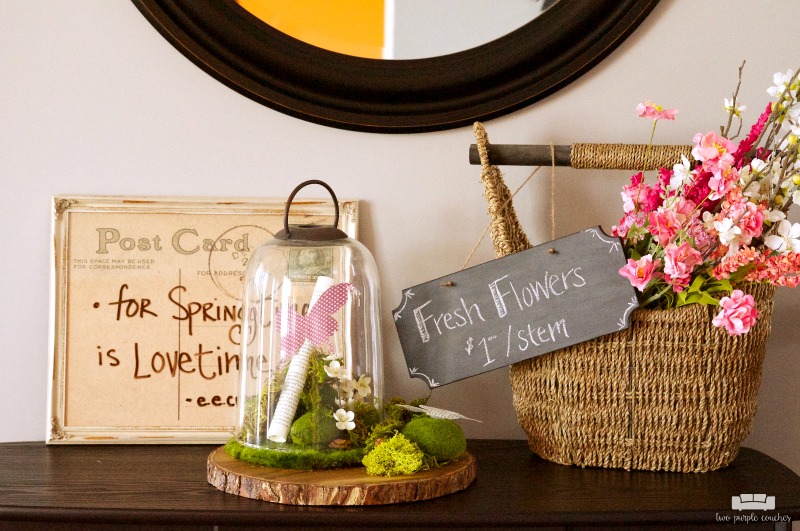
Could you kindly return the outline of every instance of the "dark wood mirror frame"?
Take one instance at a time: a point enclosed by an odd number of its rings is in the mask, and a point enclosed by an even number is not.
[[[232,0],[131,0],[163,37],[203,70],[240,93],[271,108],[311,122],[349,130],[384,133],[414,133],[455,128],[505,115],[550,95],[582,75],[612,52],[650,13],[659,0],[562,0],[531,22],[495,41],[458,53],[423,59],[397,60],[366,59],[332,52],[305,43],[271,28]]]

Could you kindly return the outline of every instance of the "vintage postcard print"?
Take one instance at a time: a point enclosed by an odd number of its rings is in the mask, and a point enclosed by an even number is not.
[[[51,347],[47,443],[223,443],[232,436],[238,410],[239,341],[242,279],[250,256],[258,246],[283,227],[285,200],[237,199],[82,197],[57,197],[53,199],[53,257],[51,287]],[[333,217],[333,205],[329,199],[294,202],[290,212],[289,224],[331,224]],[[319,254],[295,256],[290,272],[299,282],[332,266],[324,249]],[[340,228],[351,237],[357,237],[357,201],[340,201]]]

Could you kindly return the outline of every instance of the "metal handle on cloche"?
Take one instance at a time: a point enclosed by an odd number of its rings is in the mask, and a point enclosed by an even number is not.
[[[286,203],[284,215],[284,228],[274,236],[278,239],[297,239],[317,241],[342,239],[348,236],[338,228],[339,216],[339,203],[335,193],[331,187],[323,181],[314,179],[305,181],[298,185],[291,193]],[[333,201],[334,209],[334,217],[332,225],[289,225],[289,213],[290,207],[297,193],[303,188],[312,184],[316,184],[325,188],[329,193]]]

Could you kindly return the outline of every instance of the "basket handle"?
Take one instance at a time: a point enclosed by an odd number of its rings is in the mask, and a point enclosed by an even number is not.
[[[484,186],[484,196],[488,202],[490,219],[490,233],[497,258],[530,248],[531,244],[522,228],[512,203],[510,191],[503,181],[502,174],[497,166],[490,164],[488,156],[488,137],[484,127],[480,122],[476,122],[473,127],[477,142],[477,150],[480,155],[480,161],[482,169],[481,180]]]
[[[648,144],[611,144],[579,143],[553,146],[554,150],[548,145],[493,144],[489,147],[488,142],[485,147],[491,154],[491,165],[549,166],[552,164],[579,169],[651,170],[663,167],[670,167],[680,161],[681,155],[690,158],[692,146],[678,145],[652,145],[648,154]],[[483,164],[480,144],[471,144],[469,152],[469,160],[472,165]]]

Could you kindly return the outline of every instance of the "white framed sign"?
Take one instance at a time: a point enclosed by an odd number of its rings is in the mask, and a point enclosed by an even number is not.
[[[285,199],[213,199],[207,198],[66,196],[53,198],[52,237],[50,361],[47,444],[96,443],[222,443],[232,436],[238,411],[239,341],[242,278],[252,251],[283,227]],[[289,215],[290,224],[330,224],[333,219],[333,205],[329,199],[294,201]],[[357,237],[357,201],[340,201],[340,228],[351,237]]]

